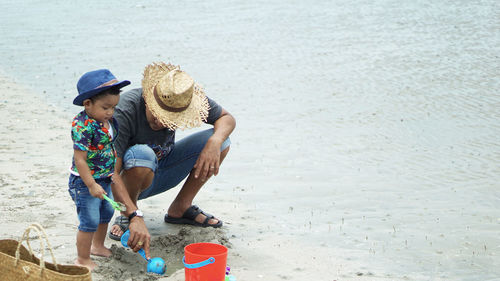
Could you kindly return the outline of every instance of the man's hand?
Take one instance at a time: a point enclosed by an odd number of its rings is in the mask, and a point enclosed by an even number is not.
[[[220,159],[220,152],[221,142],[211,138],[208,141],[203,149],[200,154],[194,166],[194,174],[195,178],[200,178],[203,182],[213,175],[217,175],[219,171]]]
[[[150,235],[144,221],[141,217],[135,216],[130,222],[129,226],[130,236],[127,244],[134,252],[138,252],[142,248],[144,249],[147,259],[151,259],[150,254]]]
[[[205,146],[201,152],[194,166],[194,176],[197,180],[199,177],[201,181],[206,181],[211,175],[217,175],[219,171],[221,151],[221,147],[223,143],[229,136],[235,127],[236,123],[234,117],[223,108],[220,115],[214,124],[214,133],[208,140]]]

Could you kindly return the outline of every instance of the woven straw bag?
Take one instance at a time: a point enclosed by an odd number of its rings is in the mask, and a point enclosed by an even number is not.
[[[3,281],[37,281],[41,280],[54,281],[91,281],[91,274],[88,268],[74,265],[61,265],[57,264],[53,251],[46,234],[41,225],[37,224],[31,224],[25,231],[23,235],[18,241],[10,239],[4,239],[0,240],[0,279]],[[38,234],[38,238],[40,242],[40,258],[36,257],[29,242],[29,235],[31,230],[35,230]],[[45,251],[44,239],[52,257],[53,263],[44,261],[44,249]],[[27,242],[29,251],[22,244],[23,240]]]

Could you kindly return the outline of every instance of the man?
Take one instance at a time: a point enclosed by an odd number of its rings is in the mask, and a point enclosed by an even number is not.
[[[116,143],[117,160],[112,188],[115,199],[125,204],[127,208],[116,220],[109,234],[112,239],[118,240],[126,229],[130,230],[129,246],[136,252],[143,247],[149,259],[150,236],[143,219],[143,215],[137,205],[137,201],[163,192],[175,186],[188,177],[169,208],[164,220],[169,223],[188,224],[206,227],[222,227],[222,221],[192,205],[192,201],[205,182],[212,176],[218,174],[219,167],[229,150],[229,136],[235,127],[235,120],[232,115],[211,99],[206,97],[201,87],[197,85],[189,75],[174,65],[162,63],[154,63],[145,67],[142,88],[132,90],[122,94],[115,114],[120,130]],[[200,126],[202,122],[213,125],[214,128],[192,134],[175,143],[175,129],[180,128],[190,128]]]

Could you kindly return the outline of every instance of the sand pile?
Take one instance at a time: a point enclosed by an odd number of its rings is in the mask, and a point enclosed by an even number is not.
[[[164,276],[148,273],[146,269],[147,262],[138,254],[117,244],[111,245],[112,257],[97,260],[98,266],[93,275],[95,280],[135,280],[140,281],[159,280],[172,276],[181,276],[183,267],[182,260],[184,253],[184,247],[192,243],[203,242],[217,243],[225,246],[231,249],[231,244],[223,229],[214,229],[185,226],[181,226],[177,233],[172,233],[153,237],[151,241],[151,257],[161,257],[165,262],[167,266],[167,271]]]

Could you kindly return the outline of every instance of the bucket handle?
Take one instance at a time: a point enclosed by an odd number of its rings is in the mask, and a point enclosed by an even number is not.
[[[193,269],[199,268],[213,263],[215,262],[215,258],[211,257],[204,261],[197,263],[191,264],[187,264],[185,261],[185,257],[184,255],[182,262],[183,260],[183,263],[186,268]]]

